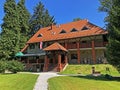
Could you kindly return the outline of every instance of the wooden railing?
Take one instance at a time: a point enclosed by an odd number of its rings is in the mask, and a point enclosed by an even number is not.
[[[77,44],[75,44],[69,43],[67,46],[68,49],[76,49],[77,48]]]
[[[90,43],[82,43],[81,45],[80,43],[80,48],[91,48],[92,46],[92,44]]]
[[[80,43],[80,48],[92,48],[92,43]],[[108,42],[107,42],[95,42],[95,47],[105,47],[107,43],[108,45]],[[74,44],[70,43],[68,44],[67,45],[67,49],[77,49],[77,44],[76,43]]]
[[[104,47],[107,46],[105,45],[109,43],[107,42],[95,42],[95,47]]]

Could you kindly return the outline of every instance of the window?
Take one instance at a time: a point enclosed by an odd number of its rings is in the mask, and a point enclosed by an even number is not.
[[[71,54],[71,59],[77,59],[77,54]]]
[[[103,41],[108,42],[107,35],[103,35]]]
[[[40,34],[36,37],[42,37],[42,35]]]
[[[72,32],[77,32],[78,30],[77,31],[74,27],[71,31]]]
[[[66,33],[66,32],[67,31],[63,30],[59,33],[61,34]]]
[[[30,49],[34,49],[35,48],[35,44],[30,44]]]
[[[81,29],[84,30],[88,30],[89,28],[85,26]]]

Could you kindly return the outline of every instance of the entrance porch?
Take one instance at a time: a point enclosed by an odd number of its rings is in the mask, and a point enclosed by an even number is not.
[[[67,50],[62,46],[58,43],[55,43],[51,45],[44,49],[42,50],[46,51],[45,59],[44,70],[45,71],[50,71],[48,70],[52,71],[50,70],[54,71],[58,71],[58,72],[62,71],[65,66],[68,62],[67,55]],[[52,62],[52,64],[49,63]]]

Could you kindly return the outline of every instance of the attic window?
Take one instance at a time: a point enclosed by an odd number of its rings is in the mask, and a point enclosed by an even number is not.
[[[77,31],[74,27],[71,31],[72,32],[77,32],[78,30]]]
[[[66,33],[66,32],[67,31],[63,30],[59,33],[61,34]]]
[[[42,37],[42,35],[40,34],[36,37]]]
[[[89,28],[85,26],[81,29],[84,30],[88,30]]]

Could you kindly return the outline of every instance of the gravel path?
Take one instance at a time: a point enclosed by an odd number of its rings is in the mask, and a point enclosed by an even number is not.
[[[37,81],[33,90],[47,90],[48,86],[47,80],[52,77],[61,76],[61,75],[56,74],[58,73],[52,72],[42,72],[44,73],[39,73],[39,77],[38,77]],[[38,74],[38,73],[37,72],[37,74]]]

